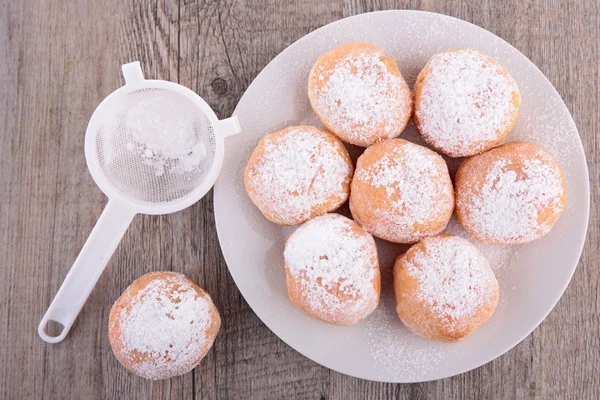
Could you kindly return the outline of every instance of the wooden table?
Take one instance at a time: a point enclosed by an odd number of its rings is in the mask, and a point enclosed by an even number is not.
[[[320,399],[405,399],[447,398],[481,399],[549,398],[600,399],[600,312],[599,259],[600,255],[599,164],[600,6],[598,1],[478,1],[300,1],[210,1],[164,0],[149,2],[115,0],[93,1],[2,1],[0,7],[0,253],[3,258],[0,281],[0,399],[132,398],[273,399],[301,398]],[[409,385],[381,384],[348,377],[319,366],[291,349],[266,328],[241,297],[223,261],[214,226],[212,194],[187,210],[168,216],[137,216],[65,342],[49,346],[37,337],[36,327],[107,201],[87,172],[83,149],[85,127],[93,110],[105,96],[121,85],[120,64],[139,59],[147,76],[175,81],[191,88],[207,100],[221,118],[230,115],[246,87],[269,61],[295,40],[324,24],[355,14],[385,8],[415,8],[448,14],[478,24],[510,42],[541,68],[561,94],[572,113],[586,149],[592,184],[592,210],[586,246],[575,276],[558,305],[541,326],[515,348],[489,364],[465,374],[440,381]],[[165,381],[152,382],[137,378],[122,368],[110,351],[107,335],[107,320],[111,304],[132,281],[146,272],[163,269],[184,272],[211,293],[222,313],[223,325],[212,351],[192,373]]]

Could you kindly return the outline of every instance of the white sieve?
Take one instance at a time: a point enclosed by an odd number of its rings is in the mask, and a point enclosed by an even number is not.
[[[108,96],[95,110],[88,125],[85,138],[85,155],[89,170],[96,183],[109,199],[108,203],[38,327],[38,333],[45,342],[56,343],[64,339],[125,232],[136,214],[166,214],[181,210],[200,200],[214,184],[222,166],[224,151],[224,138],[240,132],[237,116],[219,121],[207,103],[192,91],[182,86],[168,81],[144,79],[139,62],[122,65],[125,85]],[[45,330],[49,320],[63,325],[60,334],[51,337]]]

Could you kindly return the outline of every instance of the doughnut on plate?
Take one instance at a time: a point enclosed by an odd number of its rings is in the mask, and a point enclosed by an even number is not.
[[[269,63],[248,88],[233,113],[239,117],[243,134],[227,139],[224,165],[214,191],[215,217],[219,239],[227,265],[240,291],[253,310],[273,332],[298,352],[320,364],[342,373],[365,379],[389,382],[415,382],[439,379],[462,373],[480,366],[500,356],[520,342],[537,327],[557,303],[569,282],[577,265],[586,235],[589,212],[589,181],[585,155],[575,124],[560,96],[539,69],[514,47],[488,31],[466,22],[438,14],[415,11],[385,11],[360,15],[338,21],[316,30],[290,46]],[[506,141],[529,141],[540,145],[553,154],[559,162],[565,175],[567,203],[564,212],[549,234],[534,242],[516,246],[493,246],[476,242],[452,219],[444,232],[461,236],[475,244],[488,260],[499,283],[500,299],[495,312],[487,323],[461,342],[451,344],[428,341],[410,333],[397,316],[392,286],[392,270],[395,258],[409,247],[378,240],[381,271],[381,302],[374,312],[358,324],[350,326],[332,326],[312,319],[293,307],[287,295],[283,253],[286,239],[297,227],[283,227],[269,222],[253,204],[245,192],[244,169],[249,157],[263,135],[294,125],[322,126],[311,108],[307,94],[307,80],[312,66],[321,55],[334,47],[351,42],[369,43],[385,50],[386,54],[396,59],[400,71],[412,89],[418,74],[433,54],[452,48],[474,48],[492,57],[507,69],[519,87],[522,102],[517,121]],[[421,144],[425,144],[410,122],[400,137]],[[462,159],[447,159],[452,176]],[[348,145],[351,156],[356,159],[364,149]],[[347,207],[342,207],[341,212],[349,216]]]

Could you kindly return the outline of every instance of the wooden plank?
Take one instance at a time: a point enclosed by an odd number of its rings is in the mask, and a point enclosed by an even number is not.
[[[194,5],[185,5],[182,9],[181,63],[180,67],[182,83],[190,86],[208,102],[221,119],[230,116],[243,91],[268,62],[287,46],[313,29],[340,17],[333,2],[312,3],[312,13],[305,13],[310,5],[303,7],[286,2],[274,2],[267,5],[254,3],[226,1],[218,4],[210,3],[198,8]],[[212,196],[191,209],[203,207],[197,235],[203,238],[198,244],[204,269],[203,284],[216,299],[223,316],[222,328],[213,353],[196,370],[196,397],[209,399],[240,398],[274,399],[289,398],[319,398],[327,395],[329,371],[305,358],[286,345],[266,328],[243,300],[228,272],[220,251],[214,227]]]
[[[140,61],[145,76],[151,79],[179,80],[180,2],[176,0],[154,0],[143,2],[129,2],[122,8],[115,34],[118,38],[118,46],[115,59],[117,67],[105,73],[117,77],[118,83],[114,88],[122,84],[119,65],[126,62]],[[151,271],[170,270],[185,273],[193,279],[199,279],[192,271],[197,263],[190,259],[189,240],[184,242],[174,240],[186,227],[178,226],[186,215],[174,214],[161,216],[138,215],[131,225],[111,262],[114,268],[107,280],[112,281],[109,298],[102,303],[105,324],[111,306],[125,288],[140,276]],[[110,351],[102,351],[102,357],[106,375],[115,380],[105,385],[111,391],[106,393],[108,398],[123,398],[124,394],[134,394],[140,398],[163,399],[193,398],[194,379],[192,373],[166,380],[153,382],[136,377],[121,366]],[[104,348],[109,348],[107,337],[103,334]]]
[[[68,393],[70,383],[84,395],[91,395],[102,388],[97,360],[92,352],[101,348],[97,342],[99,324],[83,323],[74,340],[64,345],[48,347],[36,337],[37,324],[73,260],[74,249],[81,245],[76,240],[82,236],[81,229],[91,219],[98,201],[88,189],[91,181],[87,175],[71,173],[75,170],[85,170],[82,145],[78,149],[92,106],[97,100],[101,82],[88,78],[88,66],[102,60],[98,53],[105,47],[99,44],[107,24],[95,24],[77,18],[87,11],[74,3],[59,7],[41,2],[9,3],[2,16],[8,20],[2,35],[8,34],[2,45],[8,61],[5,92],[7,129],[3,135],[2,159],[9,164],[0,176],[7,195],[2,201],[3,251],[6,278],[2,284],[7,310],[1,317],[6,319],[2,360],[5,397],[41,398]],[[87,318],[98,312],[93,303],[87,311]],[[87,29],[90,37],[75,34]]]
[[[83,139],[88,120],[95,107],[119,82],[118,75],[106,73],[119,67],[116,53],[113,21],[90,18],[116,6],[108,2],[101,5],[87,2],[51,3],[41,1],[25,8],[24,15],[31,15],[25,29],[31,33],[32,54],[29,63],[23,65],[23,72],[33,72],[41,59],[50,66],[48,71],[33,78],[32,84],[39,88],[54,87],[53,91],[24,106],[37,110],[47,107],[53,111],[48,117],[52,125],[40,127],[40,133],[50,135],[52,143],[32,156],[51,152],[54,163],[55,184],[52,189],[55,202],[53,209],[53,232],[39,241],[51,243],[51,263],[44,269],[46,282],[41,285],[43,296],[34,303],[42,309],[35,316],[29,329],[20,333],[44,349],[45,358],[41,360],[43,384],[41,398],[67,398],[76,392],[82,397],[92,397],[104,391],[103,368],[100,355],[106,350],[106,294],[109,290],[106,279],[101,279],[73,328],[68,340],[56,345],[47,345],[35,337],[35,326],[54,296],[100,214],[106,200],[87,172],[83,149]],[[22,135],[30,135],[31,127],[24,127]],[[112,263],[103,278],[112,275]],[[22,118],[23,124],[30,123],[30,118]],[[29,224],[35,226],[36,220],[29,220]],[[46,169],[50,165],[42,165],[40,169]],[[42,121],[47,117],[33,118]],[[43,54],[46,47],[50,53]]]

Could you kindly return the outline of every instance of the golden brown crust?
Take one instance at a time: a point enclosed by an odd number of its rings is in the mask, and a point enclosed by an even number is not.
[[[447,166],[441,156],[426,148],[402,139],[390,139],[369,147],[358,159],[354,178],[351,185],[350,208],[354,220],[370,233],[377,237],[390,241],[400,243],[414,243],[425,237],[437,234],[444,229],[451,217],[454,207],[454,192]],[[409,182],[410,186],[418,185],[419,181],[430,180],[436,189],[437,194],[428,207],[431,211],[431,218],[427,220],[412,220],[409,226],[400,227],[394,220],[410,220],[410,215],[421,211],[422,205],[419,201],[409,206],[406,202],[401,209],[395,205],[405,188],[400,188],[390,195],[391,185],[376,185],[363,177],[368,171],[385,157],[406,146],[417,147],[425,156],[417,162],[422,164],[427,163],[436,172]],[[404,169],[413,167],[412,162],[407,162],[402,157],[391,157],[391,163],[386,168],[400,167]],[[406,194],[411,197],[427,194],[417,192]]]
[[[456,176],[456,193],[457,203],[456,212],[458,221],[469,234],[476,239],[489,244],[521,244],[535,240],[545,235],[561,216],[566,204],[566,183],[558,161],[549,153],[538,145],[527,142],[510,142],[479,155],[471,157],[465,160],[458,170]],[[513,234],[509,232],[502,232],[502,236],[493,230],[491,226],[482,226],[471,213],[477,206],[475,202],[484,195],[482,191],[487,178],[495,163],[505,159],[508,163],[506,169],[515,172],[518,180],[525,179],[525,163],[530,160],[539,160],[558,173],[562,192],[557,201],[539,205],[537,209],[537,224],[527,231]]]
[[[381,279],[376,245],[371,235],[353,221],[337,214],[329,214],[318,218],[333,218],[344,219],[351,232],[346,240],[365,240],[366,244],[363,250],[368,254],[369,263],[360,267],[372,270],[373,276],[370,282],[372,289],[368,291],[368,295],[375,294],[375,297],[367,299],[348,292],[343,286],[343,279],[335,285],[329,286],[322,285],[322,278],[313,279],[304,272],[297,274],[292,274],[287,256],[285,260],[286,283],[290,300],[295,307],[312,318],[325,323],[337,325],[349,325],[357,323],[374,311],[380,301]],[[323,290],[338,300],[333,304],[315,300],[317,285],[319,290]],[[298,230],[291,235],[286,244],[286,249],[293,239]]]
[[[166,271],[148,273],[135,280],[121,295],[113,305],[110,311],[108,329],[109,342],[115,356],[124,367],[135,374],[151,379],[162,379],[172,376],[165,370],[167,376],[159,377],[144,376],[139,370],[139,366],[143,364],[152,363],[154,359],[152,354],[139,352],[139,351],[125,348],[123,342],[122,313],[131,311],[136,305],[134,299],[151,283],[159,279],[167,283],[172,287],[167,295],[171,300],[175,300],[176,294],[190,286],[199,297],[207,299],[210,305],[209,310],[210,323],[206,331],[206,342],[202,344],[189,344],[198,348],[194,350],[197,354],[192,367],[198,364],[206,355],[212,346],[221,325],[220,315],[209,294],[198,286],[196,282],[181,274]],[[182,284],[188,287],[183,289]]]
[[[316,62],[311,70],[308,81],[308,96],[313,110],[319,119],[327,129],[334,133],[344,141],[359,146],[366,147],[378,141],[399,136],[409,122],[413,109],[413,95],[401,74],[394,59],[384,54],[382,50],[372,45],[363,43],[350,43],[335,48],[322,55]],[[353,59],[362,55],[371,55],[381,53],[380,59],[385,65],[388,73],[400,78],[401,84],[395,88],[394,96],[401,100],[399,108],[389,114],[395,115],[388,120],[376,121],[374,128],[357,135],[356,132],[362,129],[363,125],[339,114],[332,115],[329,111],[319,105],[319,99],[326,90],[325,88],[331,76],[343,60],[349,58]],[[352,73],[356,75],[357,68],[353,67]],[[333,122],[339,117],[339,121]]]
[[[328,131],[311,126],[292,126],[262,137],[249,160],[244,171],[244,179],[245,187],[249,197],[267,219],[277,224],[284,225],[294,225],[302,223],[311,218],[336,210],[347,200],[350,190],[350,183],[353,172],[353,166],[352,161],[345,147],[337,137]],[[287,206],[282,206],[282,202],[290,199],[273,198],[273,193],[269,193],[254,184],[250,176],[253,173],[260,173],[259,168],[264,163],[265,145],[268,140],[276,144],[294,131],[298,131],[303,135],[312,135],[322,140],[334,147],[336,154],[341,158],[340,162],[348,171],[337,184],[341,186],[340,190],[327,189],[332,193],[323,203],[314,199],[308,199],[312,202],[309,210]],[[290,197],[307,196],[306,191],[301,193],[296,192],[285,194]],[[321,169],[320,174],[329,174],[333,172]],[[317,162],[315,153],[312,158]]]
[[[424,108],[422,98],[423,89],[429,76],[432,72],[431,64],[437,55],[444,53],[454,53],[472,49],[456,48],[435,55],[430,58],[425,66],[418,75],[414,87],[415,111],[413,115],[413,123],[427,143],[441,153],[453,157],[465,157],[479,154],[496,146],[504,141],[514,126],[517,120],[521,103],[521,97],[516,85],[512,93],[512,97],[511,102],[513,107],[506,117],[508,123],[503,129],[496,132],[496,138],[493,140],[479,140],[474,142],[468,151],[461,152],[453,151],[440,145],[434,135],[424,129],[422,123],[419,118],[420,110]],[[497,72],[511,81],[513,80],[507,69],[502,66],[493,58],[481,53],[489,63],[495,67]]]
[[[397,306],[396,311],[405,326],[412,332],[424,338],[441,342],[456,342],[461,340],[488,321],[494,312],[499,300],[499,286],[497,280],[493,278],[493,287],[489,296],[483,300],[482,304],[473,315],[457,319],[439,312],[424,300],[420,294],[421,288],[419,278],[410,272],[406,265],[411,264],[420,265],[415,258],[428,252],[427,245],[428,240],[439,238],[451,238],[451,235],[439,235],[424,240],[412,246],[406,253],[399,256],[395,262],[393,272],[393,283]]]

